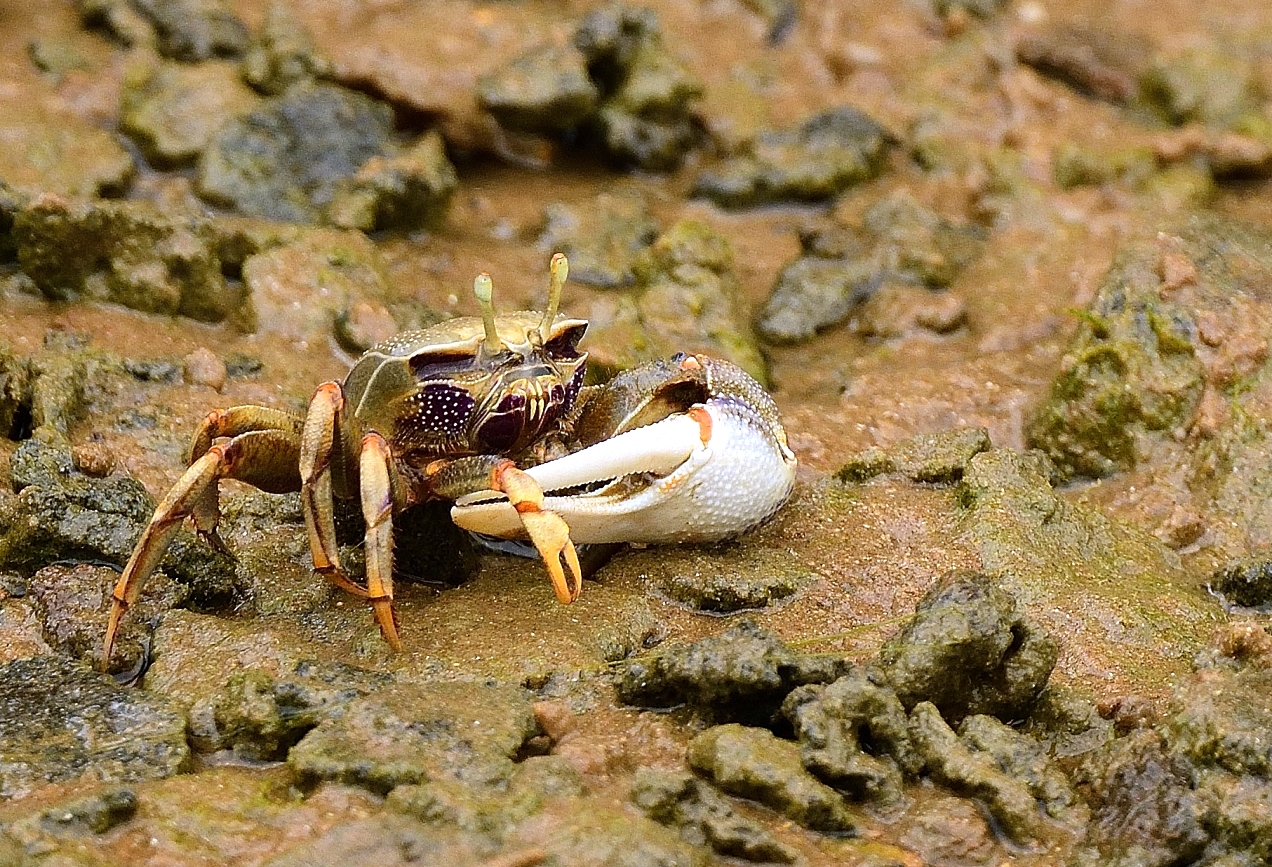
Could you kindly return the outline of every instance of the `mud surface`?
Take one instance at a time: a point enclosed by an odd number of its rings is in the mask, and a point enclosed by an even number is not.
[[[1272,859],[1272,640],[1265,628],[1272,605],[1272,6],[1253,2],[974,0],[862,4],[651,0],[633,4],[202,0],[0,1],[0,864],[21,864],[887,865],[1258,864]],[[314,574],[299,497],[224,482],[219,553],[182,528],[126,619],[107,675],[98,671],[111,587],[156,504],[184,471],[191,433],[210,410],[247,404],[298,412],[363,350],[398,332],[477,312],[472,277],[490,272],[499,310],[541,309],[553,250],[572,260],[562,311],[592,323],[584,340],[594,381],[680,350],[725,356],[770,388],[800,463],[792,500],[764,527],[720,545],[597,550],[580,600],[561,607],[538,562],[476,547],[437,507],[398,521],[396,606],[406,650],[392,654],[363,603]],[[357,575],[364,559],[357,506],[336,514],[342,556]]]

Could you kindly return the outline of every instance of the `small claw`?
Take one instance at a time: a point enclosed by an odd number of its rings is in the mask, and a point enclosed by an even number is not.
[[[568,604],[578,599],[582,589],[582,571],[568,525],[559,515],[542,509],[543,493],[536,481],[509,461],[499,465],[493,475],[493,488],[505,493],[518,514],[525,530],[538,551],[549,573],[557,599],[563,604]],[[568,582],[562,565],[563,558],[571,573]]]
[[[383,638],[394,652],[400,652],[404,649],[398,630],[392,600],[388,597],[379,597],[370,600],[374,616],[379,627]]]

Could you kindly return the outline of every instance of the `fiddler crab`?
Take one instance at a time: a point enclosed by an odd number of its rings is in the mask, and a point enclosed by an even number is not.
[[[548,310],[495,314],[491,278],[483,272],[473,283],[482,316],[462,317],[396,336],[365,352],[342,382],[329,381],[318,386],[304,415],[262,406],[239,406],[209,413],[193,435],[189,468],[160,502],[113,591],[101,662],[108,665],[121,620],[160,561],[173,535],[187,517],[210,546],[227,551],[217,532],[219,481],[233,478],[268,492],[299,492],[315,570],[337,586],[369,602],[384,639],[396,651],[402,647],[394,611],[392,532],[394,515],[423,500],[451,499],[453,523],[471,532],[508,539],[529,539],[543,559],[559,602],[572,603],[582,591],[582,573],[574,543],[663,543],[716,541],[746,532],[771,517],[791,493],[796,465],[774,402],[754,379],[730,362],[684,353],[633,368],[596,387],[583,385],[587,355],[577,347],[589,323],[557,313],[569,266],[563,253],[551,257]],[[339,562],[332,497],[359,497],[365,525],[366,585],[353,582]]]

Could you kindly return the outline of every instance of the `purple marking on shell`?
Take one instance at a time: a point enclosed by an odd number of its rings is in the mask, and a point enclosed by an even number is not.
[[[483,421],[476,434],[477,445],[482,452],[500,454],[508,452],[516,445],[522,434],[525,419],[523,413],[514,412],[510,413],[493,414]]]
[[[475,401],[466,389],[446,383],[428,383],[411,399],[417,408],[417,416],[420,426],[426,430],[442,432],[449,434],[460,434],[465,431],[475,405]]]

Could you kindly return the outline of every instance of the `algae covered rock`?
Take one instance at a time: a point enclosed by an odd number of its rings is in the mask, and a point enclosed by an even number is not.
[[[662,40],[656,13],[646,8],[615,4],[595,9],[586,16],[575,33],[574,42],[587,63],[589,76],[598,87],[600,100],[596,123],[606,150],[618,162],[653,171],[668,171],[678,166],[696,138],[692,114],[693,103],[701,93],[701,85],[668,50]]]
[[[585,58],[574,46],[549,46],[526,53],[494,72],[482,77],[478,83],[478,100],[505,128],[532,132],[558,132],[573,129],[592,116],[597,107],[599,90],[589,77]]]
[[[394,121],[389,105],[355,92],[324,84],[301,85],[265,103],[260,109],[224,125],[200,156],[198,171],[198,189],[200,196],[248,215],[299,223],[318,223],[341,183],[350,178],[370,159],[388,151]]]
[[[494,684],[466,683],[434,683],[430,684],[404,684],[351,701],[341,716],[324,720],[289,751],[287,763],[303,786],[311,787],[324,780],[336,780],[384,794],[396,786],[448,777],[471,783],[494,784],[507,780],[514,768],[513,759],[537,729],[528,696],[522,689]]]
[[[854,456],[835,472],[835,478],[846,483],[861,483],[877,476],[898,473],[915,482],[938,484],[951,484],[961,480],[969,462],[977,455],[990,450],[992,446],[985,428],[960,428],[932,434],[920,435],[900,442],[886,449],[871,447]]]
[[[923,765],[911,741],[905,708],[877,669],[861,667],[825,686],[813,685],[800,687],[792,691],[783,703],[782,712],[795,730],[804,767],[824,782],[858,800],[868,800],[887,805],[901,801],[904,776],[914,777]]]
[[[700,221],[688,219],[676,223],[636,256],[631,266],[636,285],[628,292],[618,294],[591,318],[589,359],[611,375],[649,360],[664,359],[677,352],[700,352],[730,360],[762,383],[767,382],[767,366],[756,343],[736,272],[733,247],[727,238]]]
[[[0,177],[10,188],[31,194],[48,193],[79,198],[121,194],[128,188],[136,169],[134,159],[115,134],[99,128],[71,113],[50,108],[45,100],[20,100],[0,97],[0,136],[6,144],[0,151]]]
[[[627,662],[615,684],[620,702],[649,707],[667,707],[687,703],[711,719],[738,720],[768,724],[788,693],[799,685],[830,682],[848,671],[846,660],[799,654],[781,642],[775,635],[747,620],[720,634],[686,645],[671,646],[648,656]]]
[[[160,698],[119,687],[109,676],[91,671],[80,664],[51,656],[12,661],[0,668],[0,766],[0,798],[23,796],[43,784],[68,780],[87,774],[106,781],[126,782],[167,777],[187,769],[190,755],[185,740],[185,718]]]
[[[876,177],[883,169],[888,146],[888,134],[878,123],[856,109],[845,107],[819,114],[795,128],[765,131],[746,143],[740,152],[699,176],[694,194],[705,196],[725,207],[744,207],[783,201],[820,201],[828,199],[854,185]]]
[[[20,264],[47,297],[57,300],[81,298],[122,304],[146,312],[186,315],[205,322],[221,321],[238,308],[242,300],[242,289],[226,283],[211,231],[205,222],[169,217],[145,202],[72,202],[53,196],[43,196],[15,216],[13,232]]]
[[[794,743],[780,739],[767,730],[730,723],[707,729],[691,741],[687,755],[690,766],[708,777],[725,792],[758,801],[809,828],[831,834],[852,835],[858,831],[859,821],[836,791],[813,777],[801,764],[798,747]]]
[[[634,193],[603,192],[583,208],[555,202],[544,207],[544,227],[538,241],[542,248],[563,252],[570,260],[570,280],[602,288],[621,288],[635,283],[634,266],[637,256],[654,241],[658,234],[658,225],[651,215],[643,197]]]
[[[222,126],[232,118],[255,109],[261,100],[241,80],[237,65],[230,61],[211,61],[195,65],[163,61],[132,64],[125,77],[120,114],[120,129],[136,141],[149,162],[158,167],[173,167],[192,164]]]
[[[917,605],[914,619],[881,647],[878,660],[901,703],[910,708],[921,701],[931,702],[946,717],[956,722],[971,714],[987,713],[1005,719],[1022,718],[1044,687],[1058,656],[1058,646],[1045,630],[1019,610],[1015,599],[987,575],[955,571],[942,577]]]
[[[399,329],[385,306],[389,293],[387,270],[377,247],[359,231],[310,230],[291,241],[248,257],[242,267],[243,284],[250,292],[242,320],[252,330],[277,334],[292,340],[318,341],[328,338],[340,318],[348,320],[363,303],[383,315],[377,317],[380,333],[364,336],[374,344],[391,336]]]
[[[880,200],[866,212],[859,227],[841,226],[801,233],[802,254],[780,271],[771,293],[757,319],[757,329],[763,338],[774,343],[800,342],[843,321],[888,284],[915,285],[934,290],[946,288],[969,263],[979,256],[984,240],[978,228],[948,221],[902,192]]]
[[[1009,837],[1022,844],[1038,838],[1043,829],[1037,802],[1025,781],[1004,771],[992,757],[963,743],[942,718],[936,707],[931,702],[921,702],[913,708],[911,715],[911,736],[932,778],[958,792],[981,800]]]
[[[1159,734],[1151,730],[1139,730],[1110,744],[1086,758],[1074,777],[1091,809],[1091,820],[1084,840],[1075,853],[1074,863],[1083,867],[1101,865],[1124,867],[1143,865],[1168,865],[1199,858],[1209,839],[1200,821],[1202,809],[1192,788],[1187,764],[1167,751]]]
[[[654,821],[678,829],[687,841],[700,845],[706,844],[718,854],[760,862],[792,863],[798,858],[791,849],[775,839],[759,822],[746,818],[733,809],[726,799],[707,784],[688,773],[645,768],[637,771],[631,794],[632,801]]]
[[[316,49],[312,35],[285,2],[271,2],[267,8],[260,29],[254,37],[241,63],[242,78],[255,89],[267,95],[278,95],[294,84],[332,77],[332,63]]]
[[[458,184],[455,168],[448,158],[441,135],[431,130],[410,146],[390,155],[372,157],[349,179],[342,183],[328,209],[327,218],[333,225],[367,231],[376,230],[436,228],[443,220],[448,206]]]
[[[126,563],[156,503],[140,483],[125,477],[90,478],[74,469],[69,443],[46,427],[20,446],[13,460],[14,485],[20,488],[15,506],[15,521],[0,539],[0,565],[27,574],[59,561]],[[61,582],[50,584],[60,573],[49,573],[34,585],[46,615],[45,625],[71,650],[88,653],[101,646],[96,631],[105,621],[90,612],[100,611],[106,597],[99,595],[111,582],[108,575],[95,571],[73,574],[87,583],[81,588]],[[171,546],[163,564],[164,571],[187,587],[191,598],[204,604],[224,603],[236,594],[231,559],[194,542],[185,532]],[[156,582],[150,595],[157,605],[174,604],[186,594]],[[58,623],[79,613],[85,618],[77,629],[58,627]],[[155,613],[148,603],[141,608],[142,615]],[[122,656],[137,658],[136,647]]]
[[[185,62],[195,62],[217,57],[236,57],[241,55],[248,45],[249,35],[247,28],[224,0],[133,0],[133,6],[153,25],[159,50],[166,56]]]

